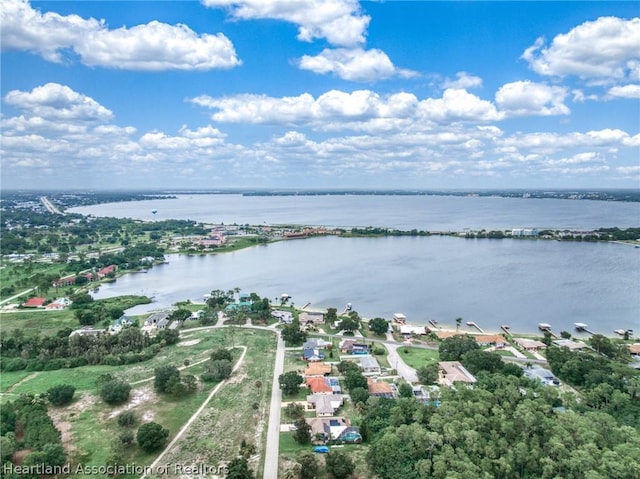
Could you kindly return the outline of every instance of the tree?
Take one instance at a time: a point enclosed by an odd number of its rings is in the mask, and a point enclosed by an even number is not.
[[[164,428],[159,424],[154,422],[150,422],[141,425],[137,432],[136,439],[139,446],[146,452],[152,452],[159,449],[164,445],[169,434],[168,430]]]
[[[304,407],[300,404],[293,402],[289,402],[285,408],[285,414],[290,418],[295,420],[296,419],[304,418],[305,414]]]
[[[296,428],[293,434],[294,440],[300,444],[309,444],[311,440],[311,429],[310,425],[306,421],[304,417],[296,420],[294,424]]]
[[[233,359],[231,350],[224,348],[217,348],[211,353],[210,358],[212,361],[219,360],[223,360],[232,361]]]
[[[293,346],[300,345],[306,341],[307,336],[306,332],[301,331],[299,321],[295,320],[289,324],[284,326],[281,334],[284,341],[286,342],[287,346]]]
[[[134,425],[136,421],[136,417],[134,412],[132,411],[123,411],[117,416],[117,420],[118,424],[119,425],[123,427],[129,427]]]
[[[333,324],[338,319],[337,314],[337,309],[335,308],[328,308],[325,317],[325,321],[329,324]]]
[[[168,365],[155,368],[154,388],[156,392],[165,393],[169,393],[171,388],[176,382],[180,382],[180,372],[177,367]]]
[[[456,321],[456,330],[459,330],[461,324],[463,319],[461,317],[457,317],[459,318],[456,318],[455,323]]]
[[[352,332],[358,329],[359,327],[359,321],[353,317],[349,316],[342,319],[339,324],[339,329]]]
[[[228,471],[225,479],[254,479],[254,473],[249,469],[247,459],[241,456],[235,458],[229,463],[227,467]]]
[[[468,352],[462,356],[461,361],[467,370],[473,374],[477,374],[481,371],[485,371],[490,373],[494,373],[502,370],[504,366],[501,356],[496,353],[482,351],[477,349]]]
[[[301,466],[300,471],[300,479],[315,479],[318,473],[319,469],[318,463],[315,457],[312,453],[307,452],[300,455],[297,459],[298,464]]]
[[[380,317],[376,317],[369,321],[369,329],[375,333],[379,335],[385,335],[387,332],[389,327],[386,319]]]
[[[412,398],[413,396],[413,389],[410,384],[406,383],[401,383],[398,389],[399,396],[403,398]]]
[[[106,403],[111,405],[125,402],[129,397],[131,386],[126,382],[122,380],[114,379],[103,384],[100,390],[100,396]]]
[[[205,371],[200,378],[204,381],[211,382],[221,381],[231,376],[232,370],[232,365],[230,361],[226,359],[210,360],[205,367]]]
[[[187,309],[183,308],[179,308],[174,311],[171,314],[169,318],[172,322],[173,320],[181,322],[184,321],[190,317],[191,317],[191,311]]]
[[[418,380],[421,384],[426,385],[430,385],[435,384],[438,380],[439,373],[437,364],[429,364],[421,367],[417,369],[417,374]]]
[[[365,403],[369,397],[369,393],[367,389],[362,387],[357,387],[350,390],[350,398],[354,404],[361,403]]]
[[[334,478],[339,479],[344,479],[351,475],[355,470],[355,465],[352,459],[347,455],[338,451],[331,451],[326,456],[326,468],[329,473],[333,475]]]
[[[441,361],[459,361],[463,355],[470,351],[481,348],[472,336],[464,334],[465,335],[455,335],[445,339],[439,344],[439,353]]]
[[[572,335],[571,334],[570,332],[566,331],[561,331],[560,334],[561,338],[566,339],[570,339]]]
[[[617,350],[614,343],[608,338],[600,334],[595,334],[590,337],[588,341],[590,346],[594,348],[597,352],[606,356],[612,359],[616,357],[617,353]]]
[[[73,397],[75,391],[75,387],[71,385],[58,385],[51,388],[47,391],[47,396],[50,402],[55,406],[61,406],[70,403]]]
[[[295,395],[298,391],[300,386],[304,381],[303,377],[299,375],[294,371],[290,371],[280,375],[279,380],[280,387],[286,395]]]
[[[345,384],[350,391],[357,388],[367,388],[368,384],[367,380],[359,370],[350,370],[345,373]]]

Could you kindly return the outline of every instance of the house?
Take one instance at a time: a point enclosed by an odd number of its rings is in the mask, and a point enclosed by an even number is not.
[[[541,341],[524,338],[514,338],[513,341],[519,346],[526,350],[532,351],[536,351],[542,349],[546,349],[547,345]]]
[[[124,315],[113,322],[108,331],[112,334],[116,334],[126,327],[133,325],[134,323],[132,319],[125,315]]]
[[[635,343],[630,345],[629,346],[629,350],[631,355],[633,356],[640,357],[640,343]]]
[[[407,338],[413,335],[424,335],[429,333],[431,331],[427,327],[423,326],[413,326],[405,324],[400,324],[400,334]]]
[[[393,316],[393,322],[397,323],[398,324],[405,324],[406,322],[406,317],[404,314],[400,313],[395,313]]]
[[[322,361],[324,358],[324,353],[319,350],[316,348],[306,348],[308,349],[303,349],[303,352],[302,359],[306,361],[311,362]]]
[[[275,318],[279,320],[279,322],[286,324],[289,324],[293,322],[293,317],[292,312],[288,311],[274,310],[276,311],[272,311],[271,315]]]
[[[299,321],[301,325],[313,325],[324,324],[324,314],[320,312],[304,312],[299,314]]]
[[[74,285],[76,280],[76,275],[70,275],[63,277],[55,281],[53,281],[52,286],[56,288],[67,286]]]
[[[436,385],[425,386],[421,385],[412,386],[412,391],[415,398],[420,402],[424,404],[432,405],[437,407],[441,405],[441,400],[440,402],[441,394],[440,387]]]
[[[329,418],[321,417],[309,418],[306,420],[310,427],[312,437],[318,437],[322,441],[335,440],[347,443],[360,443],[362,440],[359,430],[359,428],[351,426],[349,420],[343,417],[333,417]]]
[[[584,342],[580,341],[574,341],[570,339],[561,339],[555,340],[552,343],[559,347],[566,347],[573,351],[578,351],[584,349],[588,347]]]
[[[434,331],[434,333],[438,339],[443,340],[456,335],[463,334],[462,332],[456,331],[436,330],[438,331]]]
[[[368,354],[370,353],[369,346],[365,344],[359,343],[353,339],[343,339],[339,344],[339,348],[341,353],[346,354],[352,354],[357,355]]]
[[[149,316],[146,320],[142,329],[144,330],[157,329],[157,330],[164,329],[168,326],[169,322],[170,313],[166,311],[157,312]]]
[[[541,367],[529,367],[524,369],[524,374],[527,378],[539,380],[542,384],[547,385],[554,385],[556,386],[560,384],[560,381],[556,378],[552,372],[548,370]]]
[[[363,374],[381,374],[381,369],[379,364],[375,357],[368,355],[360,357],[360,364],[359,364],[363,371]]]
[[[307,396],[307,406],[316,412],[316,416],[321,417],[333,416],[335,413],[341,406],[343,402],[343,396],[339,394],[328,395],[322,394],[314,394]]]
[[[67,298],[59,298],[44,307],[48,310],[61,310],[72,304],[72,302]]]
[[[477,380],[459,361],[442,361],[438,363],[439,375],[438,383],[447,386],[451,386],[456,382],[461,382],[470,384],[474,384]]]
[[[329,378],[321,377],[310,377],[306,379],[305,383],[310,390],[314,394],[333,394],[334,390],[329,381]]]
[[[77,335],[80,336],[96,336],[104,333],[107,331],[104,329],[96,329],[90,326],[85,326],[77,330],[72,331],[69,336],[69,338],[70,338]]]
[[[380,380],[372,380],[370,377],[367,381],[367,385],[370,396],[379,397],[384,397],[393,399],[396,395],[396,391],[394,385],[388,382]]]
[[[503,348],[509,344],[504,337],[500,335],[487,335],[483,334],[481,335],[475,335],[474,337],[477,343],[481,346],[494,346],[497,348]]]
[[[533,237],[538,236],[539,232],[537,229],[523,228],[515,228],[517,229],[512,229],[511,233],[512,237]]]
[[[27,308],[39,308],[43,307],[45,302],[47,301],[46,298],[36,297],[35,297],[28,299],[24,304],[23,302],[22,307]]]
[[[115,265],[110,265],[108,266],[103,268],[98,271],[97,274],[98,278],[101,279],[112,273],[113,273],[117,270],[117,266]]]
[[[309,362],[305,371],[305,376],[308,377],[318,376],[322,377],[323,376],[327,376],[331,374],[332,369],[331,365],[320,362]]]
[[[324,340],[320,338],[309,338],[303,345],[303,349],[326,349],[332,347],[332,342]]]

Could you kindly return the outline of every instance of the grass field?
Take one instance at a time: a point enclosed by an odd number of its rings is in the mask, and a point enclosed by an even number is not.
[[[397,349],[398,354],[407,365],[414,368],[418,368],[427,365],[432,364],[439,361],[439,354],[437,350],[433,350],[420,348],[404,347],[404,346]],[[406,354],[405,351],[409,351]]]
[[[53,335],[59,330],[67,327],[72,328],[79,328],[78,321],[70,310],[57,311],[37,310],[22,310],[18,312],[4,312],[0,313],[0,329],[4,332],[10,332],[15,329],[19,329],[23,331],[25,335],[39,333],[43,335]]]

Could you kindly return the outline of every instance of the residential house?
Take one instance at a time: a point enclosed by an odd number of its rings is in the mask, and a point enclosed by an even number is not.
[[[317,417],[324,417],[333,416],[338,409],[342,406],[343,400],[343,396],[339,394],[325,395],[327,394],[314,394],[307,396],[307,406],[315,412]]]
[[[350,339],[344,339],[339,344],[340,352],[344,354],[362,355],[366,355],[370,354],[370,349],[368,345],[362,343],[358,343],[356,340]]]
[[[372,380],[370,377],[367,382],[368,389],[370,396],[391,398],[392,399],[396,397],[396,390],[395,385],[385,381],[381,380]]]
[[[369,355],[365,355],[360,357],[360,366],[363,371],[363,374],[381,374],[381,369],[379,364],[375,357]]]
[[[308,377],[315,377],[313,376],[321,377],[330,375],[332,370],[332,366],[323,362],[309,362],[305,371],[305,376]]]
[[[293,321],[293,316],[291,312],[287,311],[275,310],[276,311],[272,311],[271,315],[275,318],[279,320],[279,322],[286,324],[291,324]]]
[[[76,275],[69,275],[64,277],[63,277],[55,281],[53,281],[52,286],[56,288],[74,285],[76,280]]]
[[[133,325],[134,321],[124,314],[123,316],[113,322],[108,331],[112,334],[116,334],[126,327]]]
[[[406,317],[404,314],[400,313],[395,313],[393,316],[393,322],[397,323],[398,324],[405,324],[406,322]]]
[[[322,361],[324,358],[324,353],[320,350],[316,348],[308,348],[303,350],[302,359],[308,362],[313,362]]]
[[[310,390],[311,390],[312,394],[333,394],[334,390],[329,381],[329,378],[323,377],[309,377],[305,379],[305,383]]]
[[[545,369],[541,367],[529,367],[524,369],[524,375],[529,378],[539,380],[542,384],[547,385],[554,385],[556,386],[560,384],[560,382],[554,375],[550,370]]]
[[[106,331],[105,329],[96,329],[90,326],[85,326],[77,330],[72,331],[69,336],[69,338],[70,338],[77,335],[80,336],[96,336],[107,332]]]
[[[441,404],[440,397],[441,399],[441,394],[440,387],[436,385],[425,386],[421,385],[412,386],[412,391],[415,398],[421,403],[436,406],[440,406]]]
[[[328,349],[332,347],[332,342],[323,340],[322,338],[309,338],[303,345],[303,349]]]
[[[150,330],[157,329],[155,330],[165,329],[169,325],[169,321],[170,313],[166,311],[163,311],[154,313],[147,318],[142,329],[145,330]]]
[[[39,308],[43,307],[45,302],[47,301],[46,298],[36,297],[32,297],[34,298],[29,298],[26,302],[22,304],[22,307],[27,308]]]
[[[114,273],[117,269],[117,265],[109,265],[99,270],[97,273],[98,278],[101,279],[112,273]]]
[[[519,346],[526,350],[532,351],[536,351],[542,349],[546,349],[547,345],[541,341],[524,338],[514,338],[513,341]]]
[[[48,310],[60,310],[64,309],[73,303],[67,298],[59,298],[44,307]]]
[[[324,314],[320,312],[304,312],[299,314],[299,321],[301,325],[315,325],[324,324]]]
[[[403,337],[407,338],[413,335],[424,335],[429,333],[431,331],[427,327],[423,326],[413,326],[405,324],[400,324],[400,333]]]
[[[588,347],[584,342],[576,340],[576,341],[569,339],[561,339],[555,340],[552,343],[559,347],[566,347],[573,351],[578,351],[584,349]]]
[[[447,386],[452,386],[454,383],[459,382],[470,384],[474,384],[477,380],[459,361],[442,361],[438,363],[439,375],[438,383]]]
[[[311,434],[312,438],[320,438],[320,441],[325,442],[333,440],[349,443],[360,443],[362,439],[358,428],[350,425],[349,420],[343,417],[334,417],[330,418],[319,417],[306,419],[311,429]]]
[[[497,348],[503,348],[508,345],[508,341],[504,337],[500,335],[490,335],[482,334],[480,335],[475,335],[474,337],[477,343],[481,346],[493,346]]]
[[[630,345],[629,346],[629,350],[631,355],[636,357],[640,358],[640,343],[635,343]]]

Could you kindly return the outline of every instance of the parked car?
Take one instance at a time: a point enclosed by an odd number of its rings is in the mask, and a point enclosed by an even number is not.
[[[319,453],[329,453],[330,451],[329,447],[325,446],[318,446],[314,447],[314,452]]]

